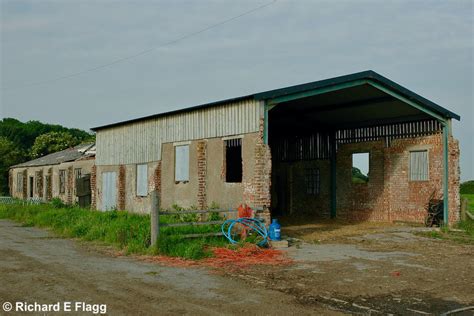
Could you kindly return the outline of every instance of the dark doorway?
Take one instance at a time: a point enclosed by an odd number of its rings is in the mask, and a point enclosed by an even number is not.
[[[34,179],[33,177],[29,177],[29,197],[32,198],[34,193]]]
[[[90,178],[90,174],[87,174],[81,177],[77,178],[76,179],[76,194],[78,198],[78,202],[80,207],[82,208],[86,208],[90,207],[91,201],[91,195]]]

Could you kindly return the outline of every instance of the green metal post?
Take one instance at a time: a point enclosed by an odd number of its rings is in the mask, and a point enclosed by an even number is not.
[[[331,181],[331,203],[330,216],[331,218],[335,218],[337,214],[337,209],[336,211],[337,203],[337,198],[336,171],[336,151],[335,132],[333,132],[330,137],[331,151],[330,163],[331,175],[330,179]]]
[[[443,216],[444,224],[448,226],[449,220],[448,204],[449,196],[449,155],[448,157],[449,151],[448,143],[449,139],[449,130],[447,122],[443,122],[443,130],[442,128],[443,136],[443,166],[444,164],[443,173],[443,193],[444,211]]]
[[[264,144],[268,144],[268,121],[269,117],[268,113],[269,111],[269,107],[267,103],[268,102],[265,102],[264,107],[264,128],[263,132]]]

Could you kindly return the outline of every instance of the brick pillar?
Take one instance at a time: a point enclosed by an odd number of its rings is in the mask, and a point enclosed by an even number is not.
[[[460,210],[461,206],[460,191],[460,167],[459,160],[460,154],[459,141],[450,136],[448,148],[449,148],[448,164],[449,162],[449,182],[448,194],[449,202],[448,206],[449,208],[449,224],[452,225],[456,223],[460,220]]]
[[[157,167],[155,168],[153,180],[154,185],[153,188],[157,192],[158,204],[158,208],[160,207],[161,203],[161,168],[162,166],[161,161],[158,161]]]
[[[255,158],[255,166],[252,192],[251,196],[250,205],[255,208],[260,208],[264,210],[257,212],[256,216],[265,220],[268,225],[270,220],[271,190],[271,172],[272,168],[271,157],[271,151],[269,145],[265,144],[263,139],[264,121],[262,118],[260,121],[260,127],[259,136],[256,143],[254,152]]]
[[[198,207],[201,209],[207,209],[207,197],[206,188],[207,166],[206,155],[207,149],[207,145],[206,141],[199,141],[197,145],[197,159],[198,167],[197,165],[198,173]]]
[[[124,165],[120,165],[119,169],[118,190],[118,209],[121,210],[125,210],[126,192],[125,193],[126,181],[126,168]]]
[[[53,172],[52,168],[49,168],[48,171],[48,175],[47,173],[48,180],[46,188],[46,200],[49,201],[52,199],[52,186],[53,176]]]
[[[91,209],[95,210],[96,208],[96,181],[97,169],[96,165],[93,165],[91,171],[90,185],[91,187]]]
[[[28,178],[27,171],[26,169],[22,171],[23,175],[23,186],[22,195],[23,199],[27,199],[28,197],[28,184],[27,186]]]
[[[43,180],[43,170],[40,170],[37,174],[37,175],[39,178],[37,184],[38,182],[38,194],[39,198],[43,198],[44,183]]]
[[[73,168],[71,165],[68,169],[67,174],[66,190],[67,194],[67,199],[66,203],[70,205],[73,204]]]

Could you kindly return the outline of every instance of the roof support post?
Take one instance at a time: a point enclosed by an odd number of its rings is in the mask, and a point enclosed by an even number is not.
[[[264,105],[264,115],[263,138],[264,144],[268,144],[268,124],[269,116],[268,114],[269,110],[269,106],[267,102],[265,102]]]
[[[330,217],[332,218],[336,218],[337,212],[337,187],[336,174],[337,176],[336,167],[336,162],[337,164],[336,155],[336,150],[335,131],[332,131],[330,137],[330,146],[331,150],[330,157],[330,182],[331,188],[330,193],[331,191],[330,213]]]
[[[449,128],[448,124],[444,120],[442,129],[443,143],[443,201],[443,221],[445,225],[449,225],[449,204],[448,206],[449,198]]]

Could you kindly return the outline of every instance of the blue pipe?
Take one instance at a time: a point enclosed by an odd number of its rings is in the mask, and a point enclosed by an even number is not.
[[[227,220],[222,224],[221,229],[224,236],[228,239],[230,243],[235,244],[239,243],[232,237],[231,231],[235,224],[239,224],[248,228],[254,231],[264,238],[256,245],[261,246],[265,246],[268,242],[268,232],[262,220],[254,218],[244,217],[237,219],[231,219]]]

